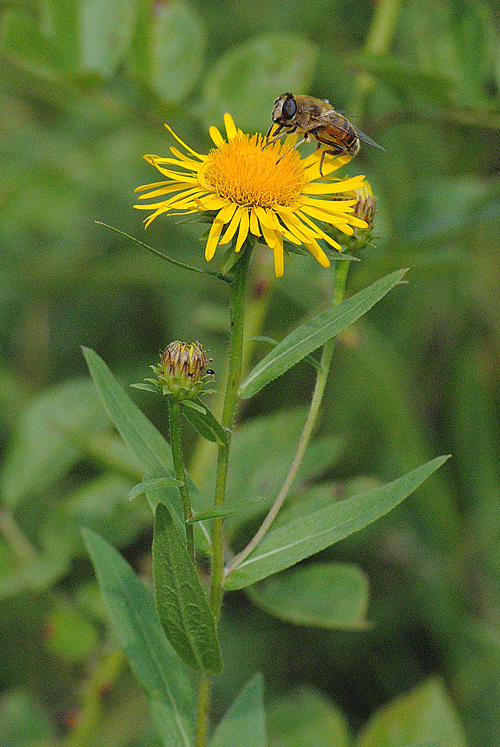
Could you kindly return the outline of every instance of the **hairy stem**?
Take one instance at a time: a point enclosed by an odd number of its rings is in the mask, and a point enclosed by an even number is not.
[[[244,549],[232,562],[226,569],[226,576],[242,563],[259,543],[266,534],[283,504],[292,486],[301,465],[315,425],[317,420],[327,380],[335,342],[335,338],[331,338],[324,346],[315,386],[309,410],[291,467],[284,484],[269,512],[257,532]],[[344,295],[349,264],[348,260],[336,263],[332,299],[332,305],[337,306],[342,300]]]

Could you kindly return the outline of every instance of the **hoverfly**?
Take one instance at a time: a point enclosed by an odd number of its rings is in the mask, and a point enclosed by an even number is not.
[[[267,134],[268,138],[275,123],[278,127],[271,140],[267,142],[265,147],[287,134],[300,133],[303,137],[293,148],[313,138],[318,142],[318,147],[324,146],[319,167],[321,177],[324,158],[326,154],[337,156],[347,153],[355,156],[360,148],[360,140],[382,150],[386,150],[363,132],[352,125],[347,118],[335,110],[327,100],[322,100],[306,95],[295,95],[291,93],[284,93],[275,100],[272,115],[273,124]]]

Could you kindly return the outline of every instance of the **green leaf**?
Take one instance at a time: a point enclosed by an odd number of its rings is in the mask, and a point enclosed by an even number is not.
[[[160,620],[169,640],[181,658],[191,667],[220,673],[222,667],[222,663],[215,625],[215,621],[198,578],[194,564],[167,508],[161,502],[156,508],[155,528],[153,544],[153,566],[157,607]]]
[[[89,72],[96,72],[105,77],[111,76],[125,57],[131,43],[136,23],[136,0],[82,0],[79,13],[82,67]]]
[[[49,715],[32,694],[18,689],[4,693],[0,701],[0,743],[6,747],[26,747],[38,745],[41,747],[58,743]]]
[[[209,744],[209,747],[257,747],[267,747],[263,691],[263,676],[257,673],[245,686],[239,694],[223,719],[218,725]]]
[[[443,106],[450,106],[452,99],[453,82],[448,75],[436,72],[425,72],[406,62],[389,55],[373,55],[365,53],[354,53],[348,58],[351,65],[370,73],[399,91],[402,96],[408,97],[411,93],[419,103],[424,102],[434,105]]]
[[[194,694],[188,671],[166,639],[159,621],[152,596],[118,552],[98,536],[89,530],[83,529],[84,540],[94,565],[101,590],[118,639],[125,650],[135,676],[146,692],[153,700],[162,702],[161,711],[165,730],[170,733],[170,747],[191,747],[194,728],[195,708]]]
[[[488,90],[488,82],[493,74],[495,55],[495,46],[498,42],[495,35],[495,24],[491,11],[484,2],[476,2],[469,0],[451,0],[446,3],[437,3],[432,0],[419,0],[419,2],[408,3],[404,10],[403,33],[409,35],[404,41],[405,47],[412,48],[421,69],[426,73],[446,76],[453,81],[454,98],[470,105],[485,103],[490,97]]]
[[[172,477],[159,477],[161,478],[149,479],[145,479],[133,487],[129,492],[129,499],[132,500],[144,494],[147,494],[158,488],[176,488],[183,483]]]
[[[226,528],[232,534],[244,525],[262,515],[270,508],[285,480],[291,466],[306,416],[306,410],[282,410],[272,414],[251,419],[239,426],[232,439],[232,468],[228,477],[226,503],[238,504],[238,510],[227,519]],[[337,437],[316,438],[309,446],[292,489],[294,493],[301,490],[304,484],[320,476],[338,460],[343,442]]]
[[[220,517],[227,517],[244,508],[251,505],[260,503],[262,507],[263,498],[259,497],[251,497],[244,500],[229,502],[225,501],[223,504],[194,515],[190,519],[186,520],[188,524],[193,524],[200,521]]]
[[[311,81],[318,52],[317,47],[304,37],[288,32],[273,32],[254,37],[230,48],[219,60],[209,73],[203,91],[203,115],[207,125],[213,124],[220,125],[224,112],[230,112],[238,126],[245,130],[267,130],[271,121],[271,113],[274,99],[285,90],[306,91]]]
[[[3,457],[3,464],[0,479],[0,491],[7,507],[13,509],[24,497],[37,495],[60,479],[82,458],[85,450],[79,446],[88,439],[89,433],[99,429],[106,423],[102,407],[89,381],[70,381],[43,392],[30,402],[23,412],[16,427],[11,445]]]
[[[368,581],[364,573],[357,566],[343,563],[310,563],[273,576],[248,589],[248,594],[253,601],[272,615],[294,624],[336,629],[365,629],[369,626],[365,617],[368,606],[369,596]]]
[[[128,445],[141,463],[146,474],[152,477],[162,477],[173,470],[170,446],[148,419],[132,401],[115,379],[109,368],[99,356],[92,350],[88,348],[83,348],[83,352],[93,380],[101,396],[109,416]]]
[[[418,747],[416,743],[443,745],[450,745],[450,747],[466,747],[465,735],[457,713],[441,681],[433,678],[401,697],[396,698],[372,717],[355,742],[355,747],[392,747],[414,746]]]
[[[278,344],[248,375],[238,391],[241,398],[250,398],[270,382],[287,371],[291,367],[357,320],[388,293],[393,287],[401,281],[407,270],[399,270],[383,278],[336,306],[328,309],[295,330]]]
[[[191,3],[187,3],[182,0],[169,0],[169,3],[156,3],[153,13],[150,4],[143,3],[140,23],[133,47],[132,71],[165,101],[171,104],[179,104],[185,99],[196,83],[202,70],[206,39],[205,29]]]
[[[95,625],[91,623],[87,617],[70,604],[60,601],[55,603],[54,608],[44,620],[44,627],[47,632],[43,639],[44,647],[54,655],[72,663],[84,663],[99,644],[99,635]]]
[[[206,439],[219,445],[223,445],[227,444],[228,437],[227,433],[220,424],[207,406],[202,402],[200,398],[196,398],[193,402],[198,405],[199,409],[194,409],[188,406],[183,406],[182,412],[196,430]],[[184,405],[188,405],[185,401]]]
[[[441,456],[427,463],[389,484],[362,495],[339,502],[299,519],[268,533],[254,551],[225,579],[224,587],[229,590],[242,588],[287,568],[362,529],[391,510],[418,487],[421,483],[447,460],[449,456]]]
[[[79,9],[78,3],[69,3],[64,0],[53,0],[36,5],[36,11],[30,10],[27,3],[25,8],[6,8],[2,16],[2,35],[1,42],[2,48],[38,72],[77,72],[80,66],[79,55],[79,45],[74,42],[78,39]]]
[[[180,535],[185,538],[186,534],[184,514],[178,486],[180,482],[170,476],[150,479],[146,478],[130,490],[128,498],[133,499],[143,494],[146,495],[151,509],[154,514],[159,503],[163,503],[169,510]],[[211,517],[207,516],[200,516],[194,529],[196,547],[202,554],[211,555],[211,542],[210,535],[206,527],[202,522]],[[202,505],[202,499],[194,484],[188,478],[188,482],[191,500],[193,507]]]
[[[340,711],[325,697],[311,688],[303,687],[281,698],[270,705],[266,712],[269,735],[269,747],[350,747],[351,743],[348,726],[346,720]]]

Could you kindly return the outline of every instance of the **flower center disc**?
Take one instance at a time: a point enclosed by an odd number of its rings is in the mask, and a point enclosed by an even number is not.
[[[218,196],[242,206],[258,206],[264,208],[272,208],[277,205],[288,207],[294,206],[300,197],[307,180],[300,156],[296,151],[276,143],[263,149],[264,139],[257,135],[243,135],[220,145],[210,151],[205,173],[206,181]]]

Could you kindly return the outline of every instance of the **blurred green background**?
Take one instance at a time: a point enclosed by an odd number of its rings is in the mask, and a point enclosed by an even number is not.
[[[438,453],[454,457],[407,503],[370,529],[324,553],[324,559],[355,561],[367,574],[371,588],[368,631],[309,629],[276,620],[241,594],[228,595],[221,629],[226,666],[214,689],[214,715],[218,719],[246,679],[257,670],[265,671],[273,745],[312,745],[311,736],[285,742],[281,697],[300,684],[303,700],[340,710],[355,735],[378,708],[427,681],[445,694],[456,735],[450,746],[490,747],[500,743],[500,471],[498,407],[500,375],[500,11],[496,3],[459,0],[262,2],[182,0],[26,0],[2,3],[0,11],[0,448],[2,452],[0,536],[0,742],[7,747],[39,745],[138,747],[157,744],[144,700],[113,640],[78,530],[86,524],[117,545],[138,571],[148,573],[151,518],[145,504],[127,502],[128,490],[142,475],[112,430],[86,375],[80,344],[96,349],[124,384],[143,379],[162,348],[173,339],[201,340],[222,380],[227,342],[228,288],[209,277],[190,274],[166,264],[94,221],[111,224],[179,260],[205,266],[199,227],[157,219],[144,235],[141,213],[132,209],[134,188],[158,179],[141,157],[147,152],[165,156],[173,143],[163,123],[201,153],[209,147],[208,125],[220,125],[227,110],[245,131],[267,131],[273,99],[285,90],[327,98],[386,149],[386,153],[365,146],[347,173],[366,173],[379,200],[375,241],[351,267],[349,292],[355,292],[392,270],[409,266],[408,277],[338,344],[319,433],[340,435],[345,446],[331,477],[342,495],[344,481],[392,479]],[[332,276],[310,258],[293,255],[271,301],[263,333],[277,338],[325,307]],[[314,375],[304,363],[263,391],[242,414],[245,419],[306,403]],[[167,420],[148,394],[135,392],[134,399],[163,431]],[[389,738],[366,735],[362,745],[393,745]],[[317,747],[339,744],[326,735]],[[268,350],[257,345],[255,359]]]

